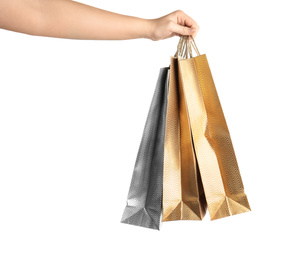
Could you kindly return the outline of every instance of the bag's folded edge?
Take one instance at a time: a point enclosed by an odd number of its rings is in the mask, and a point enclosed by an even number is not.
[[[242,193],[221,197],[223,198],[219,201],[217,203],[218,206],[216,211],[211,213],[210,214],[210,219],[213,220],[219,219],[230,216],[247,212],[251,211],[251,209],[246,195],[243,191]]]
[[[153,219],[151,215],[145,207],[138,210],[135,208],[131,206],[126,206],[121,220],[120,222],[122,223],[129,224],[142,227],[154,229],[159,230],[159,223],[157,223],[158,221]]]

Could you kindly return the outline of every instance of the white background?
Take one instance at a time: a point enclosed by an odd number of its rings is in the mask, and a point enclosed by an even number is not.
[[[146,39],[119,41],[84,41],[32,36],[0,29],[0,260],[93,259],[251,259],[292,259],[292,168],[293,154],[292,97],[293,21],[290,1],[249,0],[245,1],[212,0],[190,1],[136,1],[132,0],[116,1],[83,1],[84,3],[115,12],[146,18],[156,18],[181,8],[201,26],[195,41],[201,53],[206,53],[230,131],[245,188],[252,210],[251,212],[213,221],[207,215],[203,221],[178,221],[161,223],[161,231],[143,228],[120,223],[145,122],[160,68],[169,66],[170,56],[175,53],[179,37],[156,42]]]

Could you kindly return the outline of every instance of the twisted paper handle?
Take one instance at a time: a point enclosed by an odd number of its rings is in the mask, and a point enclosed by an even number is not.
[[[196,52],[198,56],[200,55],[199,51],[192,36],[190,35],[188,36],[181,36],[179,42],[177,46],[177,50],[174,56],[174,57],[178,57],[178,56],[182,57],[186,59],[191,58],[193,57],[192,52],[192,46]]]

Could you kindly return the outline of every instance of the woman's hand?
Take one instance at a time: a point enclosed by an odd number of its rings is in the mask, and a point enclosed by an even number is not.
[[[150,20],[151,32],[149,38],[154,41],[165,39],[175,36],[188,35],[192,35],[194,39],[198,32],[199,28],[198,24],[190,17],[180,10],[177,10],[165,16],[156,19],[152,19]]]

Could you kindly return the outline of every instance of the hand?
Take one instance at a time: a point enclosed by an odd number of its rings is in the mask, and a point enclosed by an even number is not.
[[[188,35],[192,35],[194,39],[197,34],[200,27],[198,25],[193,19],[180,10],[177,10],[165,16],[156,19],[152,19],[150,20],[151,26],[151,33],[149,38],[154,41],[165,39],[175,36]]]

